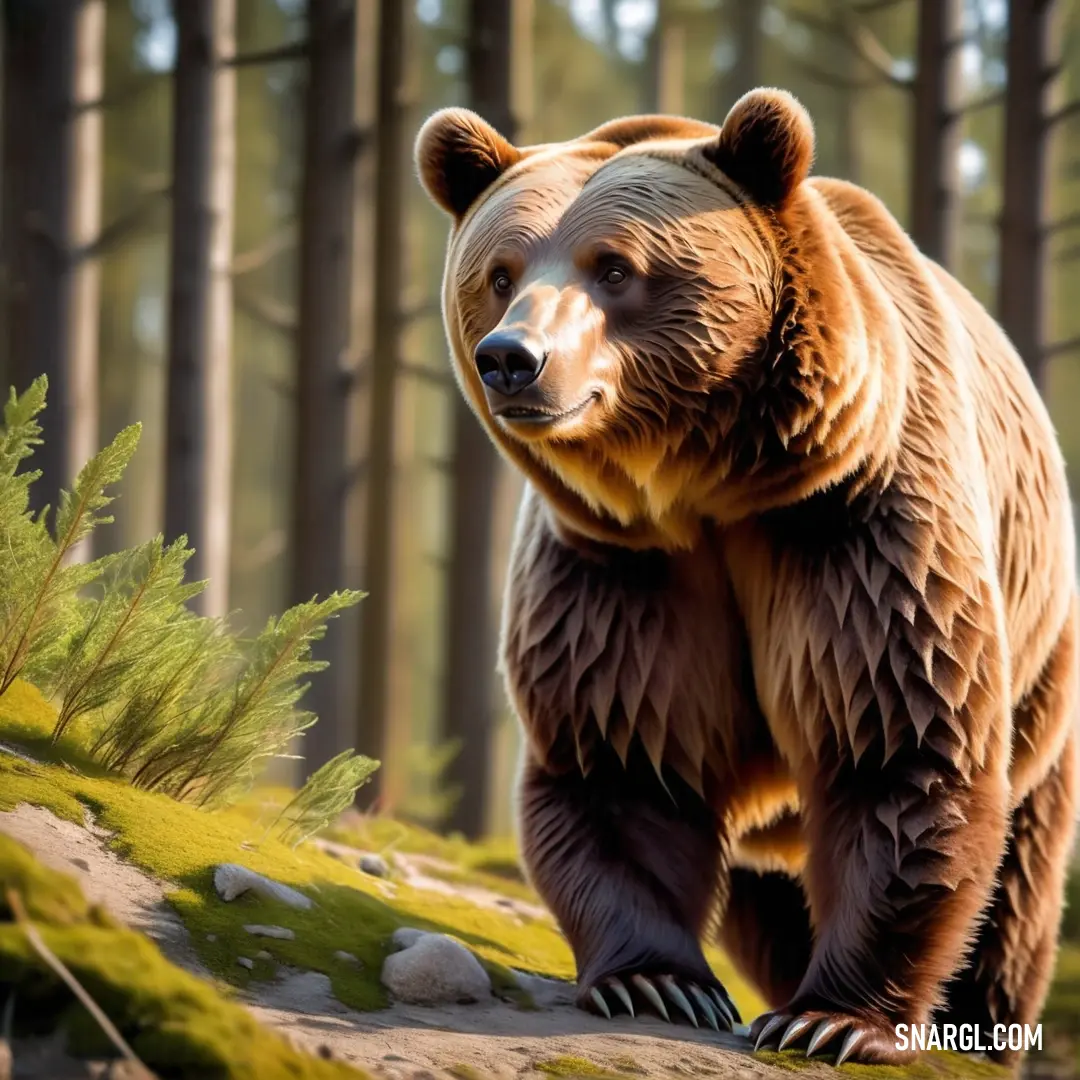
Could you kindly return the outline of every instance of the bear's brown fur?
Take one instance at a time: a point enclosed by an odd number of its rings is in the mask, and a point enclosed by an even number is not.
[[[1052,968],[1075,805],[1077,619],[1072,522],[1062,460],[1044,407],[1015,351],[983,309],[952,277],[923,257],[877,199],[849,183],[809,177],[814,135],[807,113],[786,92],[761,90],[739,100],[720,129],[685,119],[642,117],[616,121],[568,144],[516,149],[470,112],[447,109],[428,120],[416,144],[422,183],[452,219],[443,308],[459,386],[495,442],[529,481],[519,520],[505,605],[501,665],[528,739],[519,800],[524,859],[576,953],[581,1005],[606,1012],[645,1005],[715,1022],[731,1009],[698,944],[711,927],[776,1009],[756,1022],[756,1037],[863,1061],[897,1061],[895,1023],[1026,1023],[1038,1017]]]

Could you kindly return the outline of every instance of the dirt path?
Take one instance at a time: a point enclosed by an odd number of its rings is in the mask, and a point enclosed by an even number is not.
[[[330,1047],[335,1054],[389,1080],[418,1080],[422,1076],[442,1076],[465,1065],[487,1080],[545,1077],[535,1066],[562,1058],[580,1058],[613,1072],[648,1077],[737,1077],[741,1080],[779,1075],[779,1071],[748,1056],[746,1042],[733,1036],[698,1032],[683,1026],[675,1028],[650,1018],[633,1021],[603,1021],[564,1004],[526,1013],[496,1002],[490,1005],[427,1007],[397,1005],[381,1012],[359,1014],[337,1007],[316,1017],[285,1008],[263,1005],[254,1009],[261,1018],[306,1043],[314,1039]]]
[[[254,986],[248,1004],[263,1021],[313,1050],[322,1047],[386,1080],[438,1080],[455,1075],[495,1079],[549,1076],[535,1066],[564,1057],[583,1058],[597,1066],[644,1077],[686,1076],[752,1078],[781,1072],[747,1056],[748,1042],[734,1036],[674,1027],[653,1019],[602,1021],[572,1007],[565,988],[544,980],[538,1000],[546,1003],[536,1011],[521,1011],[505,1003],[435,1007],[394,1006],[374,1013],[358,1013],[345,1008],[331,995],[329,980],[320,974],[284,970],[278,982]],[[100,903],[118,918],[155,939],[174,962],[205,976],[182,924],[164,898],[168,886],[124,862],[106,846],[110,835],[88,818],[84,829],[40,808],[24,805],[0,816],[0,830],[25,844],[46,864],[76,875],[89,899]],[[442,893],[458,887],[426,874],[416,865],[408,876],[414,888],[426,882]],[[511,902],[489,892],[473,901],[505,905]],[[809,1072],[825,1071],[825,1066],[814,1065]]]
[[[186,928],[165,897],[166,886],[127,863],[108,848],[109,832],[97,825],[89,811],[85,812],[84,828],[60,818],[45,808],[21,804],[12,812],[0,812],[0,831],[25,845],[45,865],[75,877],[88,900],[106,909],[118,920],[150,937],[173,962],[202,976],[208,975],[190,942]]]

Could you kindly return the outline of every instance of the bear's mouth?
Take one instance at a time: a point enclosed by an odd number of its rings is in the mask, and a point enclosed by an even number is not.
[[[538,408],[525,407],[518,405],[508,405],[494,411],[493,415],[500,420],[533,426],[544,426],[571,419],[582,413],[595,401],[601,400],[599,392],[594,391],[575,406],[560,412],[554,412]]]

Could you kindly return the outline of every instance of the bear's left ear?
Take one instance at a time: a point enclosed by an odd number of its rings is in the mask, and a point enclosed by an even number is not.
[[[493,181],[521,158],[521,153],[480,117],[469,110],[461,108],[447,108],[435,113],[422,127],[417,137],[414,154],[421,181],[425,189],[434,202],[456,219],[462,218],[473,203]]]
[[[757,89],[747,93],[736,102],[725,119],[717,141],[705,151],[707,157],[761,205],[779,209],[809,174],[814,154],[814,133],[812,121],[804,107],[788,92],[777,89]]]

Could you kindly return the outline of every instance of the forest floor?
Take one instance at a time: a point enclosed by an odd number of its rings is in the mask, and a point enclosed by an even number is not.
[[[40,760],[42,723],[27,722],[25,706],[17,719],[0,709],[0,834],[24,846],[40,865],[74,878],[87,902],[99,905],[119,924],[151,939],[169,961],[285,1037],[291,1050],[305,1052],[311,1073],[294,1064],[250,1069],[158,1072],[179,1077],[370,1076],[396,1080],[493,1080],[555,1076],[752,1078],[789,1075],[792,1069],[825,1076],[832,1067],[794,1054],[753,1054],[748,1039],[645,1018],[602,1020],[572,1007],[572,958],[548,913],[516,873],[507,847],[478,848],[389,822],[356,816],[323,838],[291,849],[267,836],[258,799],[235,810],[212,815],[89,773],[72,764]],[[378,978],[394,929],[405,926],[448,933],[470,947],[491,976],[494,993],[482,1003],[433,1006],[406,1005],[389,999]],[[241,864],[299,890],[315,902],[309,911],[245,895],[225,904],[212,888],[212,867],[226,861]],[[1004,1075],[992,1065],[958,1055],[932,1054],[907,1070],[842,1067],[851,1076],[955,1080]],[[748,1021],[762,1004],[718,954],[709,957]],[[55,1064],[32,1072],[41,1041],[15,1041],[16,1076],[58,1076]],[[294,939],[251,938],[246,925],[280,926],[294,932]],[[380,854],[390,872],[384,878],[357,868],[362,852]],[[232,1053],[227,1030],[222,1050],[206,1035],[193,1056]],[[5,938],[0,932],[0,987],[2,991]],[[82,962],[82,946],[70,949],[71,966]],[[1070,1076],[1070,1069],[1054,1068],[1039,1075]],[[0,847],[0,882],[6,878]]]

